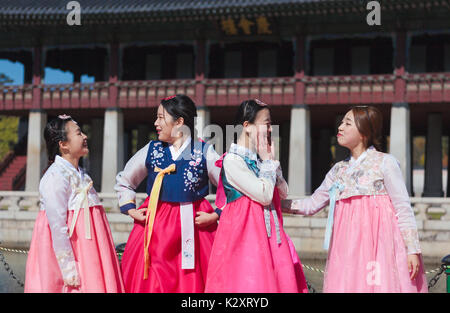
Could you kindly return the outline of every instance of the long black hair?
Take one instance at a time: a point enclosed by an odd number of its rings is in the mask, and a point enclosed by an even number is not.
[[[195,124],[195,117],[197,117],[197,110],[195,104],[191,98],[183,94],[177,94],[177,95],[165,98],[166,99],[161,100],[161,104],[164,108],[175,120],[181,117],[184,119],[184,123],[190,130],[191,134],[191,138],[193,141],[196,137]]]
[[[46,144],[48,155],[48,167],[54,162],[56,155],[62,156],[59,148],[59,141],[67,141],[67,137],[66,124],[70,121],[76,122],[69,116],[64,115],[60,115],[60,116],[48,122],[45,127],[44,132],[44,137]]]
[[[235,119],[235,125],[242,125],[246,120],[250,123],[254,123],[255,119],[256,119],[257,113],[263,109],[268,109],[270,110],[268,106],[264,103],[259,100],[255,99],[249,99],[251,100],[246,100],[241,103],[238,109]]]

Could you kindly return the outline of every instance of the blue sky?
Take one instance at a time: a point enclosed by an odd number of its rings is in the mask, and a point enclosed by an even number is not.
[[[12,79],[14,82],[6,85],[20,85],[24,83],[24,66],[19,62],[13,62],[4,59],[0,59],[0,72],[6,75]],[[46,67],[45,70],[44,83],[49,84],[64,84],[73,83],[73,79],[74,77],[72,73],[68,71],[62,71],[57,69]],[[81,75],[81,83],[89,83],[94,82],[94,77],[86,75]]]

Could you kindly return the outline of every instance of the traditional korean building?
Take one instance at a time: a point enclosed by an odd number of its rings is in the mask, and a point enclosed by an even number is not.
[[[24,67],[24,84],[0,87],[0,115],[20,115],[19,146],[0,164],[0,177],[10,189],[37,190],[40,177],[47,163],[42,133],[46,121],[62,113],[73,115],[89,135],[91,152],[85,163],[99,191],[112,193],[116,174],[135,150],[146,144],[154,130],[153,124],[160,99],[178,93],[187,94],[195,100],[199,113],[199,125],[218,124],[225,130],[225,125],[234,123],[236,108],[243,99],[258,98],[271,105],[273,123],[279,126],[280,159],[293,195],[306,195],[318,186],[333,163],[345,157],[346,151],[336,145],[335,135],[338,123],[351,105],[377,105],[384,114],[385,151],[392,153],[400,162],[408,187],[412,191],[413,138],[426,136],[425,180],[423,193],[415,196],[444,197],[442,170],[443,140],[450,132],[450,1],[388,0],[380,1],[380,25],[369,25],[368,16],[377,6],[366,9],[369,1],[347,0],[204,0],[79,0],[80,14],[77,22],[76,8],[68,1],[0,0],[0,58],[22,63]],[[44,75],[46,67],[72,72],[74,78],[71,84],[48,84]],[[81,83],[83,74],[92,77],[93,83]],[[224,142],[217,150],[222,152],[230,142]]]

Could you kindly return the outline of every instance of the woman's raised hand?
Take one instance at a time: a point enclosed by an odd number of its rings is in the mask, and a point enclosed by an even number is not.
[[[275,158],[275,151],[274,142],[268,140],[271,140],[268,135],[268,130],[266,125],[263,126],[265,127],[258,127],[257,134],[257,150],[258,154],[263,161],[266,160],[274,160]]]

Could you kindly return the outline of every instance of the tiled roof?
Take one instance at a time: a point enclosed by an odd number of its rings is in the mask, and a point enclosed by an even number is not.
[[[251,8],[265,6],[279,7],[310,3],[339,2],[349,2],[344,0],[246,0],[78,0],[81,6],[83,12],[88,14],[109,13],[124,13],[145,12],[149,13],[158,12],[171,12],[189,10],[222,10],[226,9],[230,10]],[[0,14],[67,14],[66,6],[70,0],[0,0]]]
[[[174,18],[203,19],[210,17],[220,18],[229,15],[240,15],[257,14],[276,15],[280,12],[288,12],[294,9],[319,8],[326,4],[330,4],[338,6],[361,1],[357,0],[77,0],[81,7],[81,16],[85,19],[111,19],[135,18],[144,18],[148,20],[158,20],[158,18],[168,18],[169,20]],[[4,23],[8,20],[21,23],[45,21],[54,22],[62,21],[70,11],[66,7],[70,0],[0,0],[0,23]]]
[[[88,24],[124,22],[143,22],[150,21],[163,22],[175,20],[191,20],[220,19],[227,16],[238,17],[242,15],[251,16],[263,15],[268,16],[291,16],[349,14],[355,14],[355,12],[366,12],[367,0],[77,0],[81,7],[81,15],[83,22]],[[71,0],[0,0],[0,24],[52,24],[65,23],[66,17],[70,10],[65,7]],[[398,0],[383,0],[382,5],[383,10],[403,12],[408,9],[425,10],[433,7],[439,10],[448,10],[448,1]]]

